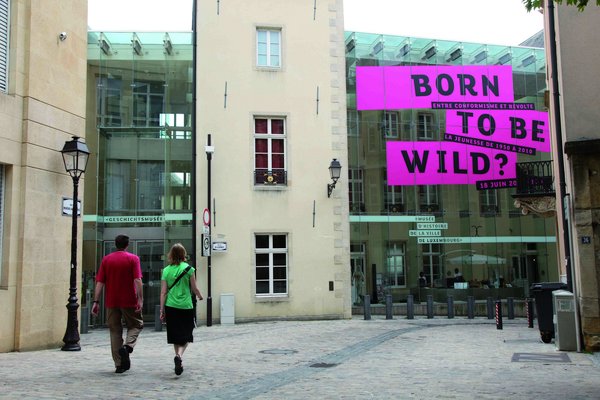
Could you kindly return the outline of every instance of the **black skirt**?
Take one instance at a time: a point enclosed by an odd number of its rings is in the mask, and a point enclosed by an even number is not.
[[[175,344],[182,345],[193,342],[193,330],[195,326],[194,309],[182,309],[165,306],[165,316],[167,332],[167,342],[170,344]]]

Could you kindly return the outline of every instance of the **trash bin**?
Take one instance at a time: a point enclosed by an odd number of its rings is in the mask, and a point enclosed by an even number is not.
[[[555,336],[553,316],[553,301],[552,292],[556,290],[567,290],[567,284],[560,282],[544,282],[531,284],[530,293],[533,294],[535,301],[536,312],[541,338],[544,343],[550,343]]]

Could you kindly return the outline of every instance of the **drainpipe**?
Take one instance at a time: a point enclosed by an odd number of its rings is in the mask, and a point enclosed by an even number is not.
[[[553,0],[547,0],[549,37],[549,49],[552,73],[551,80],[553,95],[553,105],[554,111],[553,116],[557,146],[556,151],[559,174],[559,183],[558,188],[560,203],[563,208],[562,217],[562,224],[565,258],[565,266],[567,277],[567,283],[569,291],[573,291],[573,279],[571,269],[571,263],[570,238],[567,226],[567,213],[570,211],[564,207],[569,204],[565,201],[566,191],[566,185],[563,149],[562,126],[559,85],[558,78],[558,70],[556,40],[555,19],[555,9]]]
[[[192,190],[191,189],[192,227],[192,250],[191,265],[195,266],[197,272],[197,248],[196,244],[197,240],[197,206],[196,185],[197,181],[196,176],[197,171],[196,164],[197,155],[196,124],[196,66],[197,32],[196,24],[197,4],[197,0],[193,0],[192,9],[192,44],[193,48],[192,55],[192,111],[191,115],[192,143],[192,155],[191,178],[190,182]]]

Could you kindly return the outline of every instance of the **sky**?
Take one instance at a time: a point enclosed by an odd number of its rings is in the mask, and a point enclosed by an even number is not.
[[[541,30],[543,26],[543,15],[537,11],[527,12],[521,0],[344,0],[344,30],[416,37],[504,45],[517,45]],[[189,31],[191,27],[191,14],[192,0],[169,0],[166,8],[164,0],[88,0],[88,25],[91,30],[106,31]],[[226,7],[226,1],[222,1],[221,7]]]

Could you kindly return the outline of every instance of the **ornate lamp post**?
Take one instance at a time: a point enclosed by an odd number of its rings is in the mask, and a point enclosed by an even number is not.
[[[337,182],[341,175],[341,165],[337,159],[333,159],[329,167],[330,175],[332,182],[331,184],[327,184],[327,193],[328,197],[330,197],[334,188],[335,188]]]
[[[67,351],[77,351],[82,350],[79,343],[80,339],[78,329],[77,311],[80,305],[77,302],[77,281],[76,277],[77,263],[77,241],[78,185],[80,177],[85,171],[90,153],[86,144],[79,141],[79,137],[73,136],[71,141],[66,142],[61,152],[66,170],[72,178],[73,182],[72,232],[71,242],[70,281],[69,297],[67,306],[68,316],[66,331],[63,339],[64,345],[60,350]]]

